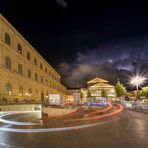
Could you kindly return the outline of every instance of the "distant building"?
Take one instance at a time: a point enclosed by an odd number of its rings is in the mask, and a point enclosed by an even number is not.
[[[66,101],[77,103],[81,102],[80,101],[80,89],[78,88],[74,88],[72,89],[67,89],[67,100]]]
[[[127,93],[127,94],[130,100],[136,100],[137,94],[137,90],[132,90],[128,92]]]
[[[130,100],[136,100],[137,98],[138,97],[138,99],[140,99],[140,97],[139,94],[142,89],[146,89],[146,87],[141,87],[138,89],[138,92],[137,92],[137,89],[136,88],[127,92],[128,97],[130,98]],[[138,93],[138,94],[137,93]],[[138,95],[138,96],[137,96]]]
[[[90,91],[91,96],[101,96],[101,91],[104,90],[107,92],[107,96],[110,97],[115,97],[116,96],[114,86],[107,83],[110,83],[106,80],[100,79],[102,78],[96,78],[94,79],[93,79],[87,82],[88,86],[88,90]]]
[[[35,50],[11,24],[1,15],[0,16],[0,99],[3,99],[10,102],[17,99],[17,101],[22,101],[28,99],[28,101],[34,100],[35,101],[41,100],[45,100],[47,99],[49,94],[60,94],[63,99],[66,99],[67,95],[66,94],[66,87],[62,85],[60,81],[61,77],[59,73]]]
[[[85,97],[94,97],[92,98],[102,97],[102,91],[105,91],[106,92],[106,96],[111,99],[116,97],[116,95],[115,90],[113,85],[110,85],[108,81],[100,78],[95,78],[87,82],[87,86],[89,87],[85,88],[82,88],[81,91]]]

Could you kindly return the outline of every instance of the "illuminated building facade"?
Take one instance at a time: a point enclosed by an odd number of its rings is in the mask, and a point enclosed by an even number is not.
[[[93,97],[93,98],[102,97],[102,92],[103,90],[106,94],[106,97],[109,98],[115,98],[116,96],[115,90],[113,85],[110,85],[108,81],[106,80],[104,80],[100,78],[95,78],[87,82],[87,86],[89,87],[81,89],[82,94],[83,92],[84,98]]]
[[[100,78],[96,78],[94,79],[93,79],[87,82],[88,86],[88,90],[90,91],[91,96],[101,96],[102,89],[103,90],[107,93],[108,98],[109,97],[115,97],[116,96],[114,86],[107,83],[110,83],[106,80],[104,80]]]
[[[57,73],[53,67],[30,45],[17,31],[1,14],[0,17],[0,99],[4,99],[4,98],[11,102],[12,101],[17,98],[20,101],[26,100],[26,99],[34,101],[45,100],[48,98],[48,94],[60,94],[62,99],[66,99],[66,87],[63,86],[60,81],[61,77],[59,73]]]
[[[76,103],[80,102],[80,89],[76,88],[74,89],[67,89],[67,100],[65,101],[69,102],[73,102]]]

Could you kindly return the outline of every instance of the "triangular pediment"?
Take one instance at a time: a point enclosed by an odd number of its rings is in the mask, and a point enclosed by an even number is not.
[[[114,86],[109,84],[103,83],[99,83],[95,84],[89,87],[90,88],[113,88]]]
[[[97,77],[98,78],[95,78],[87,82],[87,84],[91,84],[102,83],[108,83],[108,81]]]

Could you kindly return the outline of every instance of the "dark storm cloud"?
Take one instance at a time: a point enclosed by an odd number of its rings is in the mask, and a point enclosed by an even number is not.
[[[68,7],[68,3],[64,0],[55,0],[56,2],[64,8]]]
[[[87,80],[96,76],[101,77],[108,80],[112,83],[115,83],[118,77],[121,77],[121,80],[125,78],[127,74],[132,73],[134,74],[136,71],[140,71],[146,73],[148,72],[148,38],[136,39],[128,40],[124,42],[115,44],[101,45],[97,48],[88,50],[87,52],[83,53],[79,52],[74,62],[68,63],[62,62],[64,63],[60,63],[58,68],[59,70],[63,75],[63,81],[67,86],[72,87],[82,87],[86,85]]]
[[[137,1],[130,0],[117,3],[116,1],[100,0],[98,5],[98,0],[52,0],[36,1],[36,3],[31,3],[30,1],[24,0],[19,1],[17,0],[9,1],[11,0],[1,0],[0,8],[2,13],[12,24],[38,51],[53,67],[58,66],[58,71],[61,73],[63,81],[68,87],[73,87],[84,86],[87,80],[96,76],[98,76],[108,80],[112,83],[115,83],[118,77],[125,82],[127,81],[125,76],[138,70],[138,71],[148,73],[148,21],[147,22],[148,14],[147,4]]]

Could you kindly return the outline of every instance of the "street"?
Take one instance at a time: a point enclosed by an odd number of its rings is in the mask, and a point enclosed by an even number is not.
[[[43,147],[44,148],[48,147],[53,148],[89,148],[91,147],[96,148],[100,147],[101,148],[123,148],[127,147],[132,148],[147,148],[148,146],[148,139],[147,141],[148,133],[148,115],[131,111],[124,110],[124,111],[117,115],[112,117],[106,118],[102,124],[98,124],[90,127],[80,129],[65,131],[52,132],[30,133],[20,133],[1,131],[0,134],[0,147],[3,148],[39,148]],[[3,127],[9,127],[9,125],[3,125]],[[99,122],[99,120],[95,122]]]

